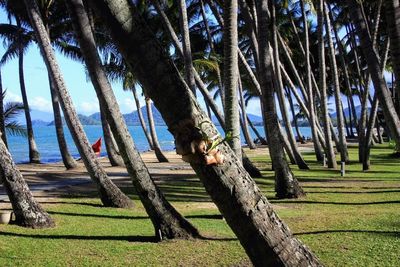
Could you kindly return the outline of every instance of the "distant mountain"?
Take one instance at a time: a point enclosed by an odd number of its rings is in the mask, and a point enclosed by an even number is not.
[[[35,110],[31,110],[31,114],[32,122],[34,126],[49,126],[54,125],[54,117],[52,113],[39,111]],[[100,111],[88,116],[80,114],[78,114],[79,119],[83,125],[101,125]],[[127,114],[122,114],[128,126],[139,126],[140,124],[138,113],[136,110],[132,112]],[[166,125],[159,111],[152,104],[152,111],[154,119],[154,123],[159,126]],[[262,117],[252,114],[248,114],[251,121],[256,125],[262,124]],[[25,125],[25,117],[23,113],[16,118],[21,125]],[[144,119],[147,125],[148,121],[146,108],[144,105],[141,109]],[[219,125],[218,121],[214,115],[212,119],[215,125]],[[65,125],[65,121],[63,117],[63,122]]]
[[[78,117],[82,125],[101,125],[101,121],[95,120],[93,119],[89,116],[84,115],[80,114],[78,114]],[[54,121],[49,122],[51,123],[47,123],[47,126],[51,126],[54,125]],[[65,120],[66,119],[62,118],[63,122],[63,124],[65,124]]]

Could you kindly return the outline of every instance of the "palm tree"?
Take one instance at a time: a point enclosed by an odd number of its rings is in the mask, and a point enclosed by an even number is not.
[[[7,138],[5,133],[4,108],[4,99],[5,91],[3,91],[3,86],[2,82],[1,69],[0,70],[0,98],[1,96],[0,103],[0,131],[1,137],[6,147],[7,147]]]
[[[85,11],[82,0],[68,0],[67,4],[72,20],[76,35],[80,45],[90,76],[98,97],[100,101],[107,111],[105,114],[107,120],[116,139],[127,170],[131,177],[135,188],[153,224],[155,230],[155,234],[161,239],[184,238],[199,237],[198,231],[167,201],[162,193],[155,184],[136,147],[124,121],[111,87],[105,73],[102,69],[101,61],[96,49],[96,45],[92,31],[88,24],[88,17]]]
[[[318,161],[322,161],[323,157],[322,152],[322,148],[320,144],[317,132],[316,119],[314,101],[314,93],[312,83],[312,79],[311,75],[312,73],[311,69],[309,43],[309,39],[308,24],[306,12],[305,7],[305,0],[300,0],[302,15],[304,32],[305,46],[304,44],[305,54],[306,65],[307,71],[306,76],[307,88],[309,97],[308,102],[308,106],[310,117],[310,124],[311,128],[314,147],[316,157]],[[328,127],[328,125],[325,126]]]
[[[165,50],[160,44],[134,5],[129,0],[116,2],[112,0],[96,1],[96,10],[104,17],[111,18],[104,21],[109,28],[114,41],[140,82],[148,89],[146,93],[151,97],[174,136],[177,146],[181,148],[180,152],[191,154],[191,165],[197,174],[229,225],[237,236],[254,264],[277,266],[281,265],[296,266],[302,265],[317,266],[321,265],[316,257],[300,242],[293,236],[287,226],[282,222],[258,187],[244,169],[241,163],[227,144],[221,143],[219,149],[225,157],[225,161],[219,165],[204,165],[204,155],[197,152],[191,153],[191,147],[192,141],[197,142],[203,138],[196,127],[202,126],[203,133],[211,138],[218,134],[214,125],[200,107]],[[132,22],[127,25],[126,21]],[[148,75],[151,71],[152,77]]]
[[[395,104],[396,104],[397,112],[398,116],[400,116],[400,74],[400,4],[398,0],[385,0],[384,2],[386,13],[386,20],[391,41],[391,50],[390,48],[391,54],[392,64],[396,79],[396,83],[395,90],[397,96]]]
[[[240,128],[240,124],[238,102],[238,97],[237,93],[238,89],[238,54],[237,50],[238,44],[237,19],[238,9],[238,4],[237,0],[230,1],[224,1],[224,33],[223,37],[224,43],[224,83],[225,101],[224,105],[225,111],[225,116],[226,132],[230,132],[233,138],[230,139],[229,143],[237,157],[241,160],[242,156],[241,151]]]
[[[351,17],[356,27],[362,50],[368,66],[368,68],[377,96],[382,107],[386,122],[390,131],[391,136],[395,141],[398,147],[400,147],[400,120],[397,113],[385,80],[382,74],[379,57],[374,49],[371,38],[368,32],[367,25],[364,19],[359,5],[356,0],[347,0],[347,4],[351,14]]]
[[[90,176],[97,186],[99,195],[104,205],[114,207],[132,207],[133,203],[127,196],[122,193],[108,177],[104,169],[101,165],[93,151],[77,115],[66,87],[52,48],[48,34],[44,25],[37,5],[35,0],[26,0],[24,1],[33,28],[36,34],[37,40],[43,56],[47,69],[56,89],[64,115],[72,136]]]
[[[324,131],[326,143],[326,147],[325,151],[327,158],[328,168],[336,169],[337,167],[336,159],[333,147],[331,133],[329,125],[329,118],[327,98],[326,78],[325,55],[325,44],[323,31],[324,25],[324,0],[319,0],[317,4],[318,26],[318,42],[319,52],[319,70],[320,82],[319,87],[321,91],[321,97],[322,111],[324,126]],[[336,114],[340,114],[339,110]]]

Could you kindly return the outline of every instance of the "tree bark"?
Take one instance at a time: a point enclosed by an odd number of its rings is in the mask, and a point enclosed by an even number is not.
[[[392,64],[396,79],[395,93],[398,97],[400,94],[400,5],[399,0],[385,0],[386,20],[391,41],[391,58]],[[395,96],[395,102],[396,110],[399,117],[400,115],[400,98]]]
[[[328,9],[327,8],[325,3],[321,12],[323,12],[325,19],[326,35],[329,46],[329,56],[331,65],[333,81],[335,100],[336,111],[337,119],[337,125],[339,140],[339,144],[338,151],[340,151],[341,158],[341,162],[349,163],[349,158],[346,139],[345,124],[343,114],[343,109],[340,89],[339,76],[336,59],[336,54],[335,49],[333,43],[331,31],[331,23]],[[332,135],[336,134],[333,131]]]
[[[245,138],[247,144],[250,149],[256,149],[256,147],[250,134],[248,125],[247,116],[246,107],[243,95],[242,82],[239,76],[238,88],[239,90],[239,104],[241,111],[240,122],[243,134]]]
[[[329,125],[329,117],[327,101],[328,96],[327,95],[326,81],[325,50],[324,31],[323,33],[324,25],[324,0],[319,0],[317,3],[318,37],[318,44],[319,66],[319,88],[321,91],[321,101],[324,131],[326,145],[325,152],[327,160],[328,168],[336,169],[337,167],[336,159],[333,147],[332,140],[331,131]]]
[[[0,70],[0,131],[1,137],[6,147],[7,147],[7,138],[5,130],[4,111],[4,100],[3,96],[4,96],[3,86],[2,82],[1,69]]]
[[[46,30],[41,17],[40,12],[35,0],[24,0],[28,14],[30,18],[31,24],[34,29],[40,49],[48,71],[51,76],[61,104],[66,121],[77,148],[88,171],[91,178],[96,184],[101,201],[105,206],[118,207],[132,207],[133,203],[129,198],[122,193],[108,177],[93,151],[74,108],[59,67]]]
[[[45,212],[41,206],[33,197],[23,177],[17,168],[13,160],[2,139],[0,139],[0,180],[1,180],[9,198],[16,218],[16,224],[26,227],[35,228],[47,228],[56,226],[53,219]]]
[[[60,151],[64,166],[68,169],[72,169],[78,166],[76,162],[69,152],[69,151],[65,138],[62,118],[60,110],[58,97],[52,81],[50,75],[49,76],[49,84],[51,96],[53,113],[54,115],[54,122],[56,133],[58,143]]]
[[[320,266],[318,259],[311,253],[309,249],[294,237],[286,225],[281,221],[255,183],[244,170],[241,164],[227,144],[221,143],[220,152],[225,155],[225,162],[220,165],[206,165],[193,161],[191,165],[199,177],[229,225],[237,236],[252,261],[256,265],[285,266]],[[128,0],[104,0],[96,2],[96,6],[103,16],[109,18],[105,22],[125,59],[133,69],[139,80],[149,88],[148,93],[161,113],[170,130],[174,134],[177,144],[186,144],[192,140],[185,140],[185,133],[198,133],[192,125],[203,123],[207,136],[213,136],[217,134],[216,128],[202,111],[169,56],[148,27],[147,23],[140,15],[135,6],[131,6]],[[192,155],[200,160],[204,157],[196,153]],[[151,72],[153,75],[151,79],[147,74]],[[173,100],[175,105],[170,105]]]
[[[132,91],[134,98],[136,106],[139,119],[141,126],[148,142],[150,149],[153,150],[154,148],[153,142],[151,138],[150,134],[147,128],[143,115],[140,105],[139,99],[137,95],[136,88],[132,88]]]
[[[168,162],[168,160],[163,153],[159,144],[157,134],[155,127],[153,115],[152,110],[151,101],[149,97],[146,97],[145,101],[146,103],[146,107],[148,120],[150,132],[152,138],[153,146],[155,153],[156,156],[159,162]]]
[[[317,132],[316,121],[315,109],[314,104],[314,92],[312,84],[311,72],[310,55],[309,46],[309,42],[308,23],[305,8],[304,0],[300,0],[301,7],[302,13],[303,24],[305,37],[305,44],[304,46],[305,50],[305,54],[307,73],[307,79],[306,77],[308,93],[309,97],[308,106],[310,117],[310,125],[311,129],[315,153],[317,161],[322,161],[323,157],[322,148],[320,144]]]
[[[186,2],[185,0],[178,0],[178,6],[180,15],[179,17],[180,27],[182,38],[182,45],[184,57],[185,75],[185,79],[189,87],[192,91],[195,96],[196,94],[196,86],[193,72],[193,68],[191,48],[190,38],[189,31]]]
[[[118,150],[117,145],[114,138],[109,125],[106,119],[106,117],[105,113],[107,112],[102,105],[100,101],[99,100],[100,111],[100,115],[103,133],[104,139],[105,144],[108,158],[110,162],[111,166],[124,166],[123,160]]]
[[[29,153],[29,163],[40,163],[40,154],[37,147],[34,137],[34,135],[31,118],[30,114],[30,110],[27,96],[26,91],[24,75],[24,54],[23,49],[21,44],[18,49],[18,58],[19,76],[19,80],[24,109],[28,137]],[[20,22],[18,18],[16,18],[17,28],[21,27]]]
[[[241,151],[240,124],[238,102],[238,97],[237,93],[238,89],[238,35],[237,28],[238,8],[238,4],[237,0],[230,1],[224,1],[224,25],[223,29],[224,55],[224,80],[225,102],[224,109],[225,107],[225,120],[226,132],[231,133],[232,137],[228,142],[236,155],[240,159],[242,158]]]
[[[276,23],[275,4],[273,3],[271,4],[273,5],[272,10],[272,42],[274,57],[273,55],[274,60],[275,72],[274,71],[275,77],[276,91],[278,96],[279,104],[286,131],[286,134],[293,153],[294,158],[296,163],[300,169],[310,169],[301,154],[298,148],[296,140],[294,136],[292,127],[290,121],[288,110],[286,103],[285,95],[281,72],[278,45],[278,39],[277,34],[278,32]]]
[[[369,72],[371,76],[377,96],[381,104],[385,119],[392,137],[398,146],[400,146],[400,120],[398,116],[385,81],[380,68],[379,57],[373,47],[371,38],[368,34],[367,27],[363,19],[360,8],[356,0],[347,0],[348,7],[350,8],[351,13],[351,17],[356,27],[365,58],[367,62]]]

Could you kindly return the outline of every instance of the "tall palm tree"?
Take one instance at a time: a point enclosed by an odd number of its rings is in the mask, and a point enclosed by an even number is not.
[[[400,120],[398,116],[384,77],[380,68],[380,60],[375,49],[374,49],[371,37],[368,32],[367,25],[363,17],[359,3],[355,0],[347,0],[347,4],[350,11],[352,20],[356,27],[362,50],[368,66],[368,70],[371,76],[372,81],[374,85],[375,91],[381,104],[385,119],[386,122],[390,131],[391,136],[395,141],[398,147],[400,147]]]
[[[325,136],[326,146],[325,152],[327,157],[328,168],[336,169],[337,167],[336,159],[333,147],[331,133],[329,125],[329,118],[327,98],[326,74],[325,59],[325,44],[323,31],[324,27],[324,0],[319,0],[317,4],[318,28],[319,66],[319,72],[320,80],[319,87],[321,91],[321,98],[322,110],[324,126],[324,132]],[[339,110],[336,114],[340,114]]]
[[[40,154],[38,150],[34,136],[31,117],[30,115],[30,111],[28,99],[26,91],[25,81],[24,74],[24,48],[22,39],[22,35],[20,34],[17,39],[18,47],[18,57],[19,79],[21,93],[25,111],[25,116],[27,128],[28,135],[29,155],[29,159],[30,163],[40,163]],[[18,17],[16,17],[16,25],[18,29],[22,32],[21,23]]]
[[[305,0],[300,0],[302,14],[304,33],[304,38],[305,42],[304,46],[305,52],[305,56],[307,72],[306,71],[307,78],[306,76],[307,88],[309,97],[308,101],[308,105],[310,117],[310,124],[311,128],[314,147],[316,158],[318,161],[322,161],[323,157],[322,150],[319,140],[317,132],[316,119],[314,102],[315,98],[314,99],[315,93],[313,89],[311,73],[312,73],[311,68],[310,58],[309,41],[308,22],[305,7]]]
[[[0,98],[1,96],[0,103],[0,131],[1,137],[6,147],[7,147],[7,138],[5,133],[4,108],[4,97],[5,91],[3,91],[3,86],[2,82],[1,69],[0,70]]]
[[[35,0],[25,0],[24,2],[33,28],[35,32],[39,46],[49,74],[52,78],[53,83],[59,97],[60,103],[68,126],[72,136],[91,178],[96,184],[100,198],[105,206],[118,207],[132,207],[133,202],[125,195],[120,190],[109,178],[97,158],[86,135],[75,110],[68,92],[57,62],[55,58],[55,54],[50,42],[45,26],[41,18],[40,12]]]
[[[131,177],[135,188],[153,224],[156,236],[161,239],[184,238],[199,237],[197,229],[193,226],[167,201],[162,193],[155,184],[136,147],[121,114],[117,102],[102,66],[101,61],[96,49],[96,45],[92,31],[88,24],[88,17],[85,11],[82,0],[68,0],[67,5],[70,13],[77,38],[89,72],[90,77],[100,101],[107,111],[105,114],[108,122],[116,139],[127,170]]]
[[[231,133],[233,138],[229,139],[229,143],[237,157],[241,160],[242,158],[241,149],[240,124],[238,102],[238,54],[237,50],[238,44],[237,19],[238,9],[238,0],[233,0],[231,1],[224,1],[224,32],[223,36],[224,44],[224,83],[225,101],[224,105],[225,111],[225,115],[226,131]]]
[[[315,255],[292,235],[290,231],[274,211],[266,198],[255,183],[243,168],[241,163],[227,144],[221,143],[219,148],[226,160],[220,165],[204,165],[204,154],[196,152],[192,155],[191,150],[192,141],[198,142],[201,135],[197,127],[201,124],[204,134],[211,138],[219,133],[206,114],[201,109],[169,56],[131,1],[125,1],[101,0],[96,2],[96,9],[103,17],[111,18],[105,21],[115,42],[140,82],[148,88],[147,92],[154,102],[174,136],[176,144],[182,149],[181,153],[187,152],[192,156],[191,165],[203,183],[206,189],[233,231],[237,236],[254,264],[277,266],[281,265],[296,266],[302,265],[317,266],[321,265]],[[149,75],[150,71],[153,75],[150,79]],[[139,59],[141,64],[137,64]]]

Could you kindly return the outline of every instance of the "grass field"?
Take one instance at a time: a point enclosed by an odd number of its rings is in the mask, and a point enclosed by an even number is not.
[[[201,232],[207,238],[200,240],[154,242],[152,225],[130,187],[126,191],[135,200],[136,206],[133,210],[103,208],[93,194],[78,194],[66,195],[44,205],[57,223],[57,228],[40,230],[25,229],[14,225],[0,225],[0,266],[210,266],[245,266],[251,264],[240,244],[206,194],[199,180],[191,175],[184,179],[168,179],[159,184],[167,197]],[[400,266],[400,159],[391,157],[392,150],[385,145],[374,147],[371,157],[372,166],[370,171],[362,173],[360,164],[354,163],[346,166],[346,177],[340,177],[339,171],[330,171],[316,163],[313,154],[305,154],[305,159],[310,163],[311,171],[301,171],[292,167],[307,194],[306,198],[294,200],[279,200],[274,197],[273,178],[268,157],[249,154],[262,170],[263,177],[256,180],[281,217],[289,226],[296,236],[309,246],[326,266]],[[350,155],[353,162],[357,159],[356,148],[351,148]]]

